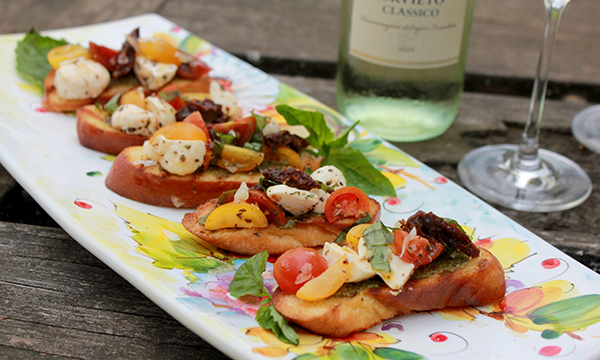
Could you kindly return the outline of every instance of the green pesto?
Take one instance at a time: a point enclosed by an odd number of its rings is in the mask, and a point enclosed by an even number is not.
[[[376,276],[376,277],[356,283],[345,283],[332,297],[352,297],[356,295],[363,290],[373,288],[375,288],[386,285],[380,277]]]
[[[452,272],[459,268],[465,264],[469,261],[469,257],[465,254],[459,251],[455,251],[451,253],[444,253],[436,259],[431,263],[427,265],[420,267],[416,269],[412,277],[414,279],[422,279],[443,272]]]

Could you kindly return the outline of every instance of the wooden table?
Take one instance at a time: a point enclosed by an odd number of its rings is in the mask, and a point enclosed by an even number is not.
[[[226,357],[173,319],[67,235],[29,196],[4,169],[0,169],[0,358],[13,359],[45,358],[46,354],[58,358],[98,359],[111,358],[182,359],[214,359]],[[279,1],[275,0],[220,1],[198,0],[62,1],[0,0],[0,33],[24,32],[30,29],[45,30],[96,23],[152,12],[157,13],[224,49],[246,60],[330,106],[335,107],[333,76],[337,54],[340,0]],[[500,3],[492,0],[478,0],[467,66],[466,91],[457,120],[447,133],[435,139],[417,143],[398,143],[399,147],[457,183],[457,162],[469,151],[481,145],[518,142],[524,123],[544,25],[542,1],[506,0]],[[575,160],[591,177],[595,190],[584,204],[572,210],[552,213],[528,213],[498,208],[505,214],[597,272],[600,268],[600,156],[580,146],[570,133],[570,122],[577,112],[600,101],[600,4],[595,0],[577,0],[568,5],[563,17],[553,58],[550,89],[544,118],[541,145]]]

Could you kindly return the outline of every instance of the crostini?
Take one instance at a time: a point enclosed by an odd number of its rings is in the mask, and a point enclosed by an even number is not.
[[[334,166],[323,166],[311,174],[289,167],[282,170],[271,168],[264,171],[258,187],[250,189],[244,184],[236,191],[226,193],[199,206],[196,211],[185,215],[182,224],[187,230],[204,240],[222,249],[245,255],[253,255],[266,250],[271,255],[281,254],[288,250],[300,247],[316,247],[335,240],[347,228],[360,219],[370,222],[376,221],[380,215],[380,204],[355,187],[347,187],[344,175]]]
[[[498,260],[489,251],[477,247],[457,225],[430,213],[419,212],[400,224],[392,232],[379,222],[371,225],[359,225],[350,230],[346,238],[346,245],[342,247],[335,244],[325,244],[321,255],[315,256],[313,249],[297,249],[283,254],[274,265],[273,275],[279,286],[272,295],[272,306],[288,320],[319,334],[339,338],[345,337],[352,333],[364,330],[380,323],[384,320],[413,311],[433,310],[448,307],[476,306],[490,304],[501,299],[506,291],[504,271]]]
[[[128,35],[120,50],[115,50],[90,42],[88,49],[82,46],[68,44],[55,47],[48,52],[47,59],[52,68],[44,80],[44,92],[42,105],[46,110],[56,112],[66,112],[75,111],[81,106],[98,103],[106,103],[115,95],[142,86],[146,95],[159,91],[170,83],[176,83],[182,92],[207,92],[207,79],[210,68],[203,62],[182,51],[167,37],[157,36],[150,38],[140,38],[138,28]]]
[[[264,139],[288,138],[303,144],[303,139],[284,130],[280,130],[278,125],[273,119],[255,115],[224,123],[206,124],[200,112],[196,111],[183,120],[162,127],[140,146],[132,146],[125,149],[116,157],[105,181],[107,188],[124,197],[149,204],[172,207],[194,208],[201,204],[218,197],[225,191],[239,188],[243,182],[251,186],[256,185],[261,177],[260,168],[273,164],[282,167],[289,165],[303,169],[307,166],[314,168],[319,167],[319,161],[301,149],[285,141],[275,141],[271,143]],[[270,149],[268,155],[264,150]]]

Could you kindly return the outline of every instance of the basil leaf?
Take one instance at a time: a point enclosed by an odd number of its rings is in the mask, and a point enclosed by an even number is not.
[[[263,143],[261,142],[246,142],[243,146],[243,148],[251,149],[252,150],[257,151],[261,151],[263,146]]]
[[[252,295],[260,297],[266,296],[271,297],[263,282],[262,274],[265,270],[268,256],[268,252],[264,251],[249,258],[236,272],[230,284],[228,289],[231,295],[237,298],[247,295]]]
[[[254,111],[251,111],[251,113],[254,117],[256,121],[256,127],[259,132],[261,132],[261,136],[262,135],[262,131],[264,127],[266,124],[266,116],[263,116],[259,114],[254,113]]]
[[[224,143],[220,141],[214,140],[213,143],[213,159],[211,159],[210,164],[215,165],[217,165],[218,161],[220,158],[224,147]]]
[[[305,111],[293,108],[288,105],[277,105],[276,109],[285,119],[289,125],[302,125],[309,131],[310,135],[306,139],[309,143],[312,146],[320,151],[328,152],[329,147],[334,139],[334,134],[328,126],[322,113],[316,112]]]
[[[256,315],[256,319],[259,325],[264,329],[273,331],[279,340],[295,345],[299,345],[299,336],[280,313],[271,305],[266,305],[259,308]]]
[[[178,89],[174,89],[176,90],[166,91],[159,91],[158,94],[160,98],[168,102],[170,102],[175,99],[179,97],[180,97],[180,93]]]
[[[121,95],[122,94],[118,93],[112,97],[106,104],[104,107],[105,110],[111,115],[116,111],[119,106],[118,101]]]
[[[376,246],[386,246],[395,242],[392,234],[385,226],[381,221],[378,221],[366,228],[363,232],[363,237],[365,241],[366,248],[372,248]]]
[[[363,217],[357,220],[352,224],[344,229],[338,236],[334,241],[334,243],[339,243],[344,241],[348,232],[349,232],[352,227],[356,226],[356,225],[369,223],[372,219],[369,213],[365,213],[367,214]]]
[[[389,273],[391,270],[389,264],[389,248],[386,246],[376,246],[373,251],[373,256],[369,261],[373,270],[383,271]]]
[[[322,161],[322,165],[332,165],[341,170],[347,181],[348,186],[358,187],[366,193],[371,195],[390,196],[396,196],[396,192],[390,181],[368,161],[362,153],[348,147],[340,149],[335,149]]]
[[[235,143],[237,139],[236,135],[228,133],[229,134],[225,134],[220,132],[216,130],[214,130],[213,133],[222,143],[227,144],[231,144]]]
[[[50,50],[59,46],[69,44],[64,39],[58,40],[48,37],[41,36],[35,29],[31,29],[26,35],[23,40],[19,41],[15,50],[17,64],[16,68],[20,76],[26,80],[37,85],[43,90],[43,82],[45,78],[52,69],[47,59],[47,55]]]
[[[348,138],[351,131],[358,125],[359,121],[357,121],[352,125],[341,135],[331,142],[331,146],[330,144],[331,149],[340,149],[348,145]]]

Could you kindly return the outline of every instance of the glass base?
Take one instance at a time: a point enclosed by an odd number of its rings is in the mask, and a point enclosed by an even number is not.
[[[578,113],[574,118],[571,127],[574,136],[583,146],[600,155],[600,105],[596,105],[587,108]]]
[[[578,206],[588,198],[592,190],[592,184],[590,178],[576,163],[561,155],[543,149],[539,149],[539,155],[542,162],[540,166],[534,169],[517,168],[513,163],[514,156],[518,149],[518,145],[495,145],[478,148],[465,155],[458,166],[458,173],[462,182],[471,192],[487,201],[517,210],[536,212],[546,212],[566,210]]]

